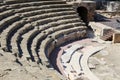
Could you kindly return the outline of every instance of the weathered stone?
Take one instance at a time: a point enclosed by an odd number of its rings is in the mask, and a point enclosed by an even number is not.
[[[114,33],[113,36],[113,43],[120,43],[120,33]]]

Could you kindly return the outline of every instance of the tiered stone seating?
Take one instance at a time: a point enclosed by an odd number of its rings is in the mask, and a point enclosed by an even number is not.
[[[23,39],[21,43],[21,47],[23,54],[24,57],[29,57],[33,60],[31,61],[35,61],[34,59],[34,55],[33,57],[32,53],[30,53],[29,49],[28,51],[28,46],[30,46],[28,43],[29,39],[32,37],[34,37],[32,36],[36,34],[40,31],[35,29],[33,30],[32,30],[27,33],[23,36]]]
[[[5,27],[6,29],[6,26],[10,25],[14,22],[20,19],[19,15],[16,14],[16,15],[11,16],[4,19],[0,22],[0,34]]]
[[[67,41],[74,40],[78,37],[74,37],[76,36],[76,32],[80,30],[81,32],[81,36],[83,32],[84,33],[86,33],[81,30],[84,30],[80,27],[73,27],[75,28],[71,28],[63,30],[57,31],[50,35],[52,36],[47,38],[41,43],[40,48],[40,53],[43,57],[43,55],[45,56],[46,55],[48,58],[50,54],[55,47],[57,47],[66,42],[66,40],[65,36],[64,38],[65,33],[68,38],[68,40]],[[55,40],[56,40],[56,44],[55,45],[51,43]],[[75,34],[71,36],[70,34],[72,34],[73,33]],[[61,35],[62,33],[62,37]],[[42,53],[46,53],[44,54]],[[84,35],[84,34],[83,33],[83,35]],[[52,46],[53,46],[53,47],[52,48]],[[49,47],[50,47],[50,48],[49,49]]]
[[[1,44],[2,48],[6,51],[10,51],[9,48],[8,44],[9,44],[8,40],[11,38],[14,33],[13,33],[15,29],[16,29],[22,26],[22,24],[26,23],[25,20],[22,20],[18,21],[12,24],[6,29],[1,33]]]
[[[78,39],[81,37],[84,37],[85,33],[86,26],[85,28],[83,21],[79,19],[77,14],[74,10],[71,5],[66,4],[66,2],[65,1],[57,0],[4,0],[0,5],[0,42],[1,48],[5,51],[7,51],[13,53],[17,53],[18,55],[18,57],[24,57],[20,59],[25,59],[29,58],[33,61],[38,61],[40,57],[43,63],[45,63],[49,61],[48,59],[51,52],[57,47],[58,47],[68,41]],[[37,57],[38,59],[35,58]]]
[[[32,16],[31,12],[27,12],[30,13],[31,15],[28,14],[28,16],[27,13],[25,13],[27,15],[27,20],[25,21],[31,22],[39,19],[42,19],[43,18],[43,19],[47,17],[54,16],[55,15],[56,16],[55,14],[57,14],[57,13],[52,13],[60,9],[61,12],[61,9],[59,8],[57,9],[50,10],[50,12],[53,11],[51,14],[48,15],[47,14],[44,14],[39,16],[38,14],[37,16]],[[46,22],[46,21],[50,21],[51,19],[45,19],[45,21],[44,20],[39,20],[39,21],[42,21],[41,23]],[[60,13],[58,12],[58,15],[57,16],[62,15],[64,13],[64,14],[67,14],[63,12],[63,13],[60,12]],[[6,45],[7,48],[7,45],[6,44],[7,44],[7,41],[5,42],[5,41],[1,43],[4,44],[4,47]],[[8,34],[8,36],[5,36],[8,37],[10,35],[10,33]],[[13,29],[13,31],[17,28]],[[22,26],[19,26],[19,27],[22,27]],[[34,12],[33,14],[35,14]],[[5,30],[4,32],[6,32]],[[39,12],[37,11],[37,12]],[[43,11],[44,12],[44,11]],[[73,12],[73,11],[72,11]],[[24,14],[24,13],[23,13]],[[24,17],[25,17],[25,16]],[[30,16],[30,17],[29,16]],[[32,16],[32,17],[31,16]],[[40,22],[39,22],[40,23]],[[23,24],[22,24],[23,25]],[[12,27],[11,27],[12,28]],[[10,28],[9,28],[10,29]],[[11,30],[10,30],[11,31]],[[6,33],[7,34],[7,33]],[[7,40],[7,39],[6,39]],[[7,49],[6,50],[7,50]]]
[[[17,53],[19,55],[17,56],[22,56],[21,50],[20,47],[17,46],[20,46],[21,35],[26,33],[30,30],[34,29],[34,27],[29,23],[27,24],[26,24],[15,33],[15,34],[11,39],[11,44],[12,50],[10,50],[14,53]]]

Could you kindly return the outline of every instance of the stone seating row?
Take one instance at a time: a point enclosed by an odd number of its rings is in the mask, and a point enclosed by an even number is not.
[[[30,46],[28,43],[29,37],[30,39],[32,34],[32,36],[40,31],[37,30],[35,29],[33,30],[32,30],[27,33],[23,36],[23,40],[21,42],[20,46],[23,53],[23,56],[27,58],[27,57],[31,58],[32,61],[36,61],[34,59],[34,57],[32,53],[31,54],[28,48],[28,46]],[[24,37],[25,37],[25,38],[24,39]]]
[[[75,51],[71,57],[71,61],[68,63],[63,63],[65,64],[62,63],[64,67],[65,74],[67,77],[68,78],[72,80],[76,80],[76,79],[81,77],[79,76],[83,74],[82,68],[80,62],[83,55],[82,53],[76,51],[76,53]],[[69,53],[68,52],[68,54],[69,54]]]
[[[31,0],[5,0],[1,3],[9,4],[13,4],[22,3],[32,2],[45,1],[60,1],[58,0],[33,0],[35,1]]]
[[[61,57],[62,63],[64,64],[65,63],[69,63],[71,60],[71,58],[74,53],[74,52],[83,47],[84,46],[82,46],[78,44],[77,44],[75,45],[74,45],[69,48],[65,50],[64,51],[64,52]]]
[[[20,39],[21,35],[22,35],[33,29],[34,29],[34,25],[33,27],[30,23],[28,23],[26,24],[21,28],[17,31],[11,39],[11,44],[10,44],[12,48],[11,47],[11,51],[14,53],[17,53],[19,55],[23,54],[19,52],[22,52],[18,50],[22,50],[18,48],[20,47],[18,47],[20,43]]]
[[[0,37],[1,41],[1,45],[2,49],[6,51],[10,51],[9,48],[8,43],[7,39],[8,41],[10,37],[12,37],[11,33],[12,34],[14,34],[14,30],[15,30],[20,27],[21,27],[22,24],[26,23],[25,20],[22,20],[18,21],[12,24],[6,29],[1,33],[1,39]]]
[[[8,25],[11,25],[11,23],[15,23],[14,22],[19,20],[20,18],[20,16],[16,14],[16,15],[11,16],[4,19],[0,22],[0,34],[1,32],[5,27],[6,29]]]
[[[68,8],[71,9],[71,6],[70,5],[66,5],[66,4],[53,4],[54,5],[28,6],[28,7],[22,7],[18,9],[12,9],[12,10],[15,10],[16,13],[28,12],[28,11],[41,10],[41,9],[50,9],[50,8]],[[7,8],[8,10],[9,8]],[[2,10],[2,9],[1,9]],[[11,10],[11,9],[10,9]]]

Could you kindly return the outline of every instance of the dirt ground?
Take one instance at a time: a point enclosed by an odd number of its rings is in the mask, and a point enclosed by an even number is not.
[[[117,44],[107,44],[107,47],[103,50],[99,52],[90,58],[96,61],[97,62],[99,63],[97,65],[96,63],[96,68],[92,70],[94,74],[100,78],[100,80],[120,80],[120,44],[119,43]]]

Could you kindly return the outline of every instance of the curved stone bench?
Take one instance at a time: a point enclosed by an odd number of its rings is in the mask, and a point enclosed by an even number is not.
[[[35,60],[38,61],[39,57],[40,57],[38,53],[39,46],[41,41],[44,40],[45,36],[46,37],[48,36],[43,32],[39,33],[33,40],[31,46],[31,52],[35,55],[37,55],[38,59]]]
[[[22,35],[35,28],[29,23],[27,24],[25,24],[22,28],[17,31],[11,39],[11,44],[10,44],[12,48],[11,49],[12,53],[17,53],[20,58],[22,55],[23,54],[19,52],[21,52],[21,48],[19,47],[20,45],[20,40],[19,42],[21,35]]]
[[[0,33],[6,28],[10,25],[16,21],[17,21],[21,18],[20,17],[19,15],[15,15],[8,17],[4,19],[0,22]]]
[[[9,5],[9,9],[11,9],[16,8],[14,9],[18,8],[16,9],[23,7],[36,6],[44,5],[48,5],[51,4],[49,5],[54,4],[65,4],[65,2],[61,1],[57,1],[53,0],[55,1],[42,1],[30,2],[22,3],[10,4],[11,5],[7,4],[5,5]]]
[[[8,46],[9,42],[8,43],[9,37],[10,39],[13,34],[14,34],[14,30],[17,30],[15,29],[22,27],[20,26],[24,26],[22,25],[26,23],[25,20],[21,20],[19,21],[18,21],[14,23],[11,25],[1,33],[1,45],[2,49],[6,51],[10,51],[9,48],[11,46]]]
[[[69,63],[71,61],[74,54],[77,50],[83,47],[84,46],[82,46],[78,44],[74,45],[69,48],[65,50],[64,51],[64,52],[61,57],[62,63],[64,64],[65,63]]]
[[[87,76],[89,80],[99,80],[99,78],[92,73],[88,66],[88,60],[90,56],[101,50],[105,48],[104,46],[92,47],[94,46],[88,46],[88,48],[86,47],[88,50],[84,49],[86,50],[83,50],[84,54],[82,58],[81,59],[80,63],[83,71],[85,75],[86,76]]]
[[[14,14],[14,10],[6,10],[8,11],[0,12],[0,20],[4,19],[5,18]]]
[[[49,5],[49,6],[48,8],[47,6],[41,5],[43,6],[36,6],[38,7],[35,6],[25,7],[18,9],[12,9],[15,10],[16,13],[21,13],[33,11],[37,11],[37,9],[39,13],[39,11],[42,12],[42,11],[46,12],[51,9],[49,7],[50,7],[52,8],[51,11],[54,9],[58,9],[63,10],[63,9],[68,10],[73,9],[69,7],[70,8],[66,7],[60,7],[62,6],[54,7],[58,5]],[[48,9],[48,10],[47,11],[47,9]]]
[[[4,0],[4,3],[7,4],[13,4],[22,3],[33,2],[37,2],[42,1],[40,2],[45,1],[60,1],[58,0],[33,0],[35,1],[31,0]],[[65,1],[61,1],[64,2],[65,4]]]
[[[33,37],[30,35],[34,34],[33,35],[36,33],[38,33],[38,30],[34,29],[30,31],[22,36],[23,37],[23,41],[22,39],[20,46],[23,54],[23,57],[27,59],[28,58],[29,58],[33,61],[35,61],[34,59],[34,55],[33,57],[32,53],[29,53],[28,48],[28,42],[29,38]],[[29,36],[28,37],[28,35],[29,35]]]
[[[48,13],[50,12],[42,14],[41,14],[33,16],[34,15],[26,15],[30,17],[25,17],[26,21],[35,23],[36,22],[40,22],[43,21],[44,23],[45,20],[54,20],[54,16],[55,17],[57,18],[57,15],[59,17],[60,16],[64,16],[62,14],[64,13],[55,12],[57,13],[52,12]],[[36,21],[34,22],[32,21]],[[67,15],[67,14],[66,13],[66,15]],[[72,14],[71,13],[71,15],[72,15]],[[46,18],[47,18],[48,19],[46,19]],[[58,19],[59,19],[60,18],[58,18]]]
[[[47,17],[49,17],[51,15],[52,16],[57,16],[70,13],[73,14],[75,14],[75,11],[69,11],[65,10],[61,12],[60,13],[58,9],[58,13],[57,10],[52,9],[54,10],[50,9],[48,9],[48,11],[42,10],[44,11],[39,10],[37,11],[27,12],[22,14],[22,17],[26,17],[40,15],[45,13],[45,16],[43,16],[44,18],[46,16]],[[47,15],[47,13],[48,13],[48,14]],[[49,16],[48,16],[48,15],[49,15]]]
[[[42,25],[46,23],[47,25],[47,23],[55,21],[55,19],[45,18],[47,19],[41,20],[36,21],[32,24],[37,26]],[[63,24],[70,22],[76,21],[80,21],[79,18],[75,18],[71,19],[65,19],[69,21],[67,22],[63,22],[66,20],[60,20],[59,23],[65,23]],[[57,21],[56,20],[56,22],[57,22]],[[41,28],[41,27],[40,26],[40,28]],[[45,26],[45,28],[46,28],[46,27]]]
[[[83,73],[80,63],[81,57],[84,55],[82,53],[78,52],[74,52],[71,56],[71,61],[68,63],[64,63],[63,66],[65,66],[64,71],[65,71],[65,75],[69,78],[73,80],[74,80],[78,77],[80,77],[80,74],[84,74]],[[74,46],[74,45],[73,44],[73,46]],[[68,52],[68,54],[69,54],[69,53]],[[64,60],[63,59],[63,61],[64,61]]]
[[[7,5],[2,4],[1,6],[0,4],[0,12],[2,12],[6,10],[7,9]]]

